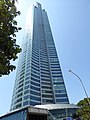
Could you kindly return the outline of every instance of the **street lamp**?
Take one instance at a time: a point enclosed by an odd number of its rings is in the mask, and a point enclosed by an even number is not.
[[[80,81],[84,91],[87,98],[87,101],[90,106],[90,103],[88,95],[85,88],[83,83],[80,77],[75,73],[71,70],[69,70],[69,72],[76,76],[79,80]]]

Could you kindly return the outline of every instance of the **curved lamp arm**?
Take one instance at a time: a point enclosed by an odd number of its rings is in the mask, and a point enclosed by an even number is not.
[[[84,85],[80,77],[75,73],[71,70],[69,70],[69,72],[76,76],[79,80],[80,81],[84,91],[87,98],[88,103],[90,106],[90,103],[89,98]]]

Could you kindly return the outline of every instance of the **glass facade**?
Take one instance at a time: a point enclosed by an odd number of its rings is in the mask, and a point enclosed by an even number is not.
[[[1,117],[0,116],[0,120],[26,120],[27,114],[27,110],[21,110],[23,111],[18,111],[14,113]]]
[[[75,114],[77,110],[78,108],[79,110],[79,107],[73,104],[47,104],[43,105],[37,105],[34,107],[47,109],[49,114],[48,115],[48,120],[75,120],[77,119],[73,119],[73,117]]]
[[[24,107],[16,110],[14,110],[10,112],[5,114],[5,115],[0,116],[0,120],[48,120],[48,111],[45,109],[37,108],[29,106],[28,107]]]
[[[55,120],[74,120],[72,118],[74,114],[75,114],[77,109],[73,108],[69,108],[67,109],[62,109],[50,110],[50,112],[53,116],[55,119]],[[66,119],[66,118],[67,118],[68,119]]]
[[[55,46],[52,34],[49,23],[48,18],[46,11],[42,9],[41,5],[38,3],[35,4],[37,5],[33,5],[30,9],[29,14],[27,20],[26,31],[24,37],[22,48],[22,51],[19,58],[18,68],[17,70],[15,83],[13,93],[11,105],[11,110],[13,110],[24,106],[31,105],[35,105],[53,103],[69,103],[69,102],[65,86],[62,73],[59,62]]]

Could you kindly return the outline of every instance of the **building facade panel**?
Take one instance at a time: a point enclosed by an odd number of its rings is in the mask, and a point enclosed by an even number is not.
[[[61,69],[57,54],[53,38],[49,22],[48,17],[46,11],[42,9],[41,5],[38,3],[37,2],[35,6],[34,4],[29,13],[30,15],[31,16],[27,18],[31,20],[27,20],[26,31],[24,37],[22,48],[22,51],[19,60],[18,66],[15,83],[14,88],[11,105],[11,110],[21,107],[29,105],[43,104],[54,103],[69,103],[69,102],[65,86]]]

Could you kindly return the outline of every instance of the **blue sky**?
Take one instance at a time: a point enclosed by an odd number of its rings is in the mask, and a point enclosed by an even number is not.
[[[69,69],[73,70],[76,74],[78,74],[80,78],[81,78],[86,89],[89,97],[90,97],[90,52],[89,54],[90,50],[90,0],[36,0],[42,4],[42,7],[46,9],[49,19],[53,35],[57,51],[59,59],[63,74],[66,87],[70,103],[77,103],[77,102],[85,97],[86,97],[80,82],[75,76],[68,72]],[[8,76],[4,76],[1,78],[0,79],[0,115],[5,113],[9,111],[11,100],[14,84],[16,72],[16,70],[13,72]],[[34,0],[17,0],[19,1],[18,6],[18,8],[21,12],[22,13],[20,17],[17,18],[18,23],[19,24],[17,25],[22,27],[22,29],[17,35],[17,44],[21,45],[21,42],[23,38],[24,30],[25,25],[26,13],[31,3],[33,3]],[[18,60],[13,63],[17,66],[18,62]]]

